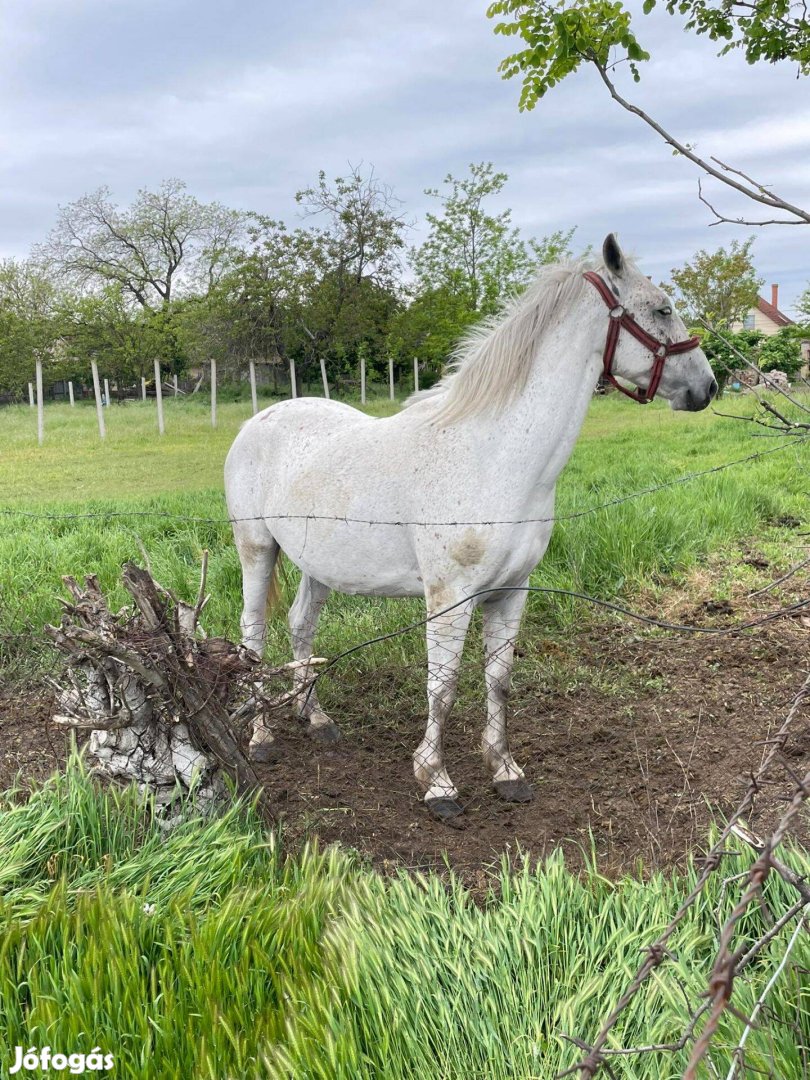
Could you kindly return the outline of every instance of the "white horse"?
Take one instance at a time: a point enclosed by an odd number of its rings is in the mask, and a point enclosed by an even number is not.
[[[310,658],[319,614],[330,590],[362,595],[425,596],[427,610],[428,718],[425,736],[414,755],[414,772],[432,814],[445,820],[461,812],[457,790],[444,766],[443,729],[453,703],[464,639],[474,607],[482,607],[488,702],[482,747],[497,793],[509,801],[529,801],[533,793],[507,745],[506,708],[515,642],[527,594],[522,588],[545,552],[551,535],[556,482],[573,449],[602,369],[613,382],[617,375],[666,398],[674,409],[705,409],[717,389],[710,366],[665,295],[627,260],[611,234],[605,241],[599,275],[583,263],[551,266],[497,318],[473,329],[458,347],[453,368],[434,389],[416,396],[395,416],[374,419],[347,405],[324,399],[300,398],[275,404],[245,423],[232,446],[225,467],[227,501],[242,568],[244,608],[241,621],[244,643],[259,653],[263,651],[267,599],[280,549],[301,569],[301,583],[288,617],[296,660]],[[298,709],[313,736],[330,742],[339,732],[321,707],[314,689],[300,693]],[[273,735],[258,723],[249,750],[255,760],[268,760]]]

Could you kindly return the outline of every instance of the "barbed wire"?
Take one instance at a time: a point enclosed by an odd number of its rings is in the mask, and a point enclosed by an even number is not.
[[[89,511],[77,513],[55,513],[25,510],[12,507],[0,507],[0,516],[15,517],[31,520],[70,521],[76,520],[133,518],[138,519],[163,519],[192,523],[221,525],[265,520],[268,516],[275,520],[330,521],[374,526],[463,527],[553,523],[575,520],[599,511],[619,505],[754,461],[772,454],[795,448],[797,444],[810,440],[809,433],[794,438],[780,445],[714,466],[686,474],[624,495],[618,496],[578,511],[544,517],[532,517],[519,519],[439,520],[376,519],[314,513],[300,514],[277,513],[232,517],[212,517],[178,514],[170,511],[142,510]]]

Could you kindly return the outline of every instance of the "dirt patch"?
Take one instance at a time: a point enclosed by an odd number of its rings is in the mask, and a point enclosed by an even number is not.
[[[298,720],[284,716],[276,725],[280,762],[260,769],[289,839],[311,836],[352,846],[382,869],[452,866],[472,880],[505,853],[527,851],[539,858],[562,846],[572,865],[580,864],[593,845],[601,867],[612,874],[633,870],[641,859],[648,868],[681,865],[688,851],[700,848],[712,817],[732,810],[763,755],[763,742],[780,724],[807,671],[810,634],[805,621],[795,617],[736,637],[646,636],[614,625],[598,627],[560,641],[538,639],[522,649],[510,727],[513,752],[535,788],[535,800],[526,806],[503,803],[494,793],[478,749],[484,702],[454,716],[448,727],[446,753],[449,770],[459,788],[465,811],[453,829],[428,818],[413,779],[410,756],[423,735],[422,694],[403,707],[395,672],[380,672],[344,693],[343,710],[331,709],[345,736],[340,743],[326,748],[310,741]],[[9,786],[17,773],[40,780],[64,760],[68,738],[47,724],[49,701],[4,702],[0,696],[0,786]],[[751,826],[762,829],[784,805],[783,797],[792,782],[784,764],[760,797]],[[798,715],[785,758],[795,774],[804,771],[810,758],[810,707]],[[575,677],[541,680],[545,662]],[[525,669],[542,673],[538,682],[526,678]]]

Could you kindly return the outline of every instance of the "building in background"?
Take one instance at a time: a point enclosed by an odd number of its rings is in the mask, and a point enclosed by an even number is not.
[[[782,328],[795,325],[794,321],[778,309],[778,284],[771,284],[771,302],[758,295],[755,305],[749,311],[743,320],[732,325],[734,331],[745,329],[758,331],[767,336],[771,336],[777,333]],[[810,337],[801,342],[802,357],[804,361],[803,374],[807,374],[810,363]]]

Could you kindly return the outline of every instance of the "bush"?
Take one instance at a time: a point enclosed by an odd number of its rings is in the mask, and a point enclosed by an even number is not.
[[[801,339],[806,336],[806,331],[802,331],[796,327],[790,326],[781,328],[774,336],[765,338],[759,349],[759,365],[762,371],[766,373],[773,370],[781,370],[790,378],[794,377],[801,369],[803,362],[801,351]]]

